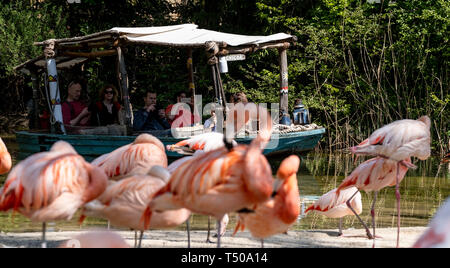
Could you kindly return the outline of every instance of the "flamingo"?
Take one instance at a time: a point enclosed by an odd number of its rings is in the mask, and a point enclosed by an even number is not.
[[[11,210],[16,211],[36,222],[43,222],[43,241],[42,246],[46,248],[45,236],[46,222],[51,221],[66,220],[70,220],[78,209],[88,202],[95,199],[106,189],[107,183],[107,176],[102,170],[86,162],[83,157],[76,153],[72,146],[62,140],[53,145],[49,152],[44,152],[33,155],[23,161],[13,168],[6,181],[3,188],[0,189],[0,211],[6,211]]]
[[[119,235],[115,233],[111,232],[99,231],[91,232],[79,235],[69,240],[62,243],[58,248],[130,248],[130,247],[123,238]]]
[[[133,143],[121,147],[110,153],[100,156],[91,163],[103,169],[110,179],[119,180],[129,174],[144,174],[154,165],[158,165],[167,168],[167,156],[165,152],[164,146],[160,140],[153,136],[148,134],[142,134],[137,137]]]
[[[378,191],[386,187],[398,185],[402,181],[408,170],[408,165],[412,165],[410,158],[405,159],[401,162],[406,164],[404,165],[399,165],[398,162],[380,156],[368,160],[360,164],[350,175],[346,177],[336,190],[336,194],[339,196],[342,190],[352,187],[356,187],[357,189],[353,195],[347,200],[346,204],[353,212],[358,219],[363,225],[366,230],[367,236],[371,239],[375,239],[375,207]],[[353,198],[361,189],[367,192],[374,191],[374,198],[371,209],[373,232],[373,236],[370,232],[367,226],[358,215],[351,205],[350,202]]]
[[[427,230],[422,235],[415,243],[413,246],[415,248],[450,248],[450,197],[442,206],[437,212],[430,223]]]
[[[6,146],[0,137],[0,175],[3,174],[7,173],[11,169],[12,163],[11,156],[8,151]]]
[[[222,133],[214,132],[210,132],[197,135],[185,140],[183,140],[173,145],[167,145],[167,150],[189,155],[192,154],[195,156],[205,152],[207,152],[226,147],[225,137]],[[180,165],[192,157],[193,156],[188,156],[177,160],[170,164],[168,168],[169,172],[173,173]],[[225,233],[229,220],[227,213],[221,221],[221,227],[220,234],[222,237]],[[210,238],[210,234],[211,216],[208,216],[208,223],[207,242],[212,243]],[[233,147],[237,146],[237,142],[233,139],[231,144]]]
[[[339,218],[339,236],[342,236],[342,218],[348,215],[354,215],[353,211],[349,207],[346,203],[352,196],[357,190],[357,194],[351,199],[350,204],[353,209],[357,215],[361,214],[362,210],[362,206],[361,195],[356,187],[351,187],[340,191],[339,196],[337,193],[337,188],[334,189],[321,196],[315,203],[306,209],[304,213],[308,213],[310,211],[314,211],[320,214],[330,218]]]
[[[404,160],[412,157],[416,157],[423,161],[430,156],[430,133],[431,121],[428,116],[423,116],[416,120],[406,119],[393,122],[375,131],[365,140],[358,145],[350,148],[351,153],[358,155],[369,155],[378,156],[397,161],[396,197],[397,201],[397,247],[399,247],[400,227],[400,201],[401,197],[399,189],[400,177],[400,164],[409,168],[417,168],[409,161]]]
[[[192,154],[199,150],[206,152],[212,151],[226,146],[226,144],[224,141],[224,136],[222,133],[214,132],[208,132],[210,133],[205,133],[197,135],[185,140],[183,140],[173,145],[167,145],[167,150],[171,151],[175,151],[181,154]],[[233,140],[232,143],[233,147],[237,146],[237,142]]]
[[[150,203],[144,216],[147,225],[151,221],[152,211],[161,211],[186,208],[196,213],[212,216],[218,219],[218,247],[220,247],[220,235],[221,225],[220,221],[228,212],[234,212],[251,207],[255,204],[267,201],[272,193],[272,173],[269,163],[262,153],[262,149],[269,141],[272,129],[271,121],[267,120],[256,138],[248,145],[229,146],[201,154],[186,161],[173,173],[167,185],[158,192]],[[246,122],[233,121],[241,111],[245,116],[246,120],[256,117],[254,113],[247,113],[241,110],[246,108],[242,105],[231,110],[231,117],[227,124],[234,124],[238,131]],[[260,108],[259,117],[269,116],[266,109]],[[231,144],[229,136],[225,141]]]
[[[147,175],[132,175],[116,182],[111,182],[103,194],[95,200],[85,204],[82,216],[80,220],[82,222],[86,216],[108,219],[111,224],[120,227],[126,227],[135,230],[139,230],[141,233],[139,244],[140,248],[143,232],[149,228],[154,229],[175,227],[187,221],[190,215],[190,211],[183,208],[176,210],[160,212],[162,213],[155,212],[148,227],[144,227],[144,222],[140,220],[142,215],[146,209],[148,202],[156,192],[164,186],[171,175],[165,169],[159,166],[153,166]]]
[[[264,247],[264,239],[273,235],[287,232],[288,228],[294,224],[300,213],[300,200],[297,179],[297,172],[299,167],[300,161],[298,156],[293,155],[283,160],[277,173],[277,177],[281,180],[275,188],[271,198],[265,202],[254,205],[250,210],[255,211],[250,213],[240,213],[238,222],[233,235],[240,229],[248,228],[253,237],[261,239],[261,246]]]

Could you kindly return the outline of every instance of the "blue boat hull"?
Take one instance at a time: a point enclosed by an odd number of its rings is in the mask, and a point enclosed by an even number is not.
[[[19,148],[19,159],[24,159],[32,154],[49,150],[52,145],[58,140],[62,140],[66,141],[72,145],[80,155],[84,156],[86,160],[90,161],[103,154],[108,153],[122,146],[133,142],[136,136],[111,136],[89,135],[67,135],[40,133],[22,131],[16,133],[17,141]],[[270,146],[264,150],[264,155],[269,155],[283,153],[298,153],[310,151],[317,145],[325,132],[324,128],[314,130],[284,134],[280,134],[277,140],[279,142],[274,146]],[[181,140],[173,137],[157,137],[166,145],[174,144]],[[249,144],[252,138],[236,138],[237,143]],[[179,158],[184,156],[174,152],[166,151],[169,158]]]

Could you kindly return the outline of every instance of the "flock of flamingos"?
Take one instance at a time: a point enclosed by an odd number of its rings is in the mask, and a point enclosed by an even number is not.
[[[196,151],[193,155],[182,158],[169,165],[163,144],[156,138],[148,134],[139,135],[134,142],[96,159],[91,163],[87,162],[68,143],[61,141],[54,144],[50,151],[35,154],[20,162],[11,170],[11,156],[0,138],[0,174],[10,173],[0,191],[0,212],[14,211],[24,215],[33,221],[43,223],[43,247],[45,247],[45,223],[62,220],[70,220],[80,208],[81,214],[80,223],[87,217],[97,217],[107,219],[113,226],[129,228],[142,233],[146,230],[175,227],[188,221],[192,212],[217,218],[218,228],[218,248],[224,223],[228,213],[238,212],[239,219],[235,231],[248,229],[254,237],[262,240],[273,235],[287,232],[288,228],[296,222],[300,212],[300,201],[297,177],[300,159],[294,155],[288,157],[281,163],[274,179],[270,165],[262,151],[270,139],[272,130],[270,119],[250,145],[239,145],[232,141],[233,134],[205,133],[168,147],[169,150]],[[359,165],[337,188],[325,194],[307,209],[334,218],[341,218],[347,215],[355,215],[364,226],[369,239],[375,240],[375,204],[378,191],[384,187],[396,186],[398,218],[397,248],[399,244],[400,218],[400,198],[399,185],[409,169],[415,167],[410,158],[415,157],[424,160],[430,156],[430,120],[426,115],[416,120],[406,119],[393,122],[375,131],[365,140],[349,150],[354,154],[374,157]],[[450,202],[446,202],[433,218],[427,230],[419,239],[413,247],[450,247]],[[99,234],[88,234],[77,237],[81,247],[89,247],[90,240],[103,247],[129,246],[112,233],[106,232]],[[358,216],[362,210],[360,190],[375,192],[371,213],[372,217],[372,231]],[[233,121],[235,117],[229,119],[226,125],[238,130],[251,119],[259,119],[246,114],[243,125]],[[259,109],[259,116],[267,114],[267,110]],[[246,111],[235,108],[233,115]],[[449,161],[449,154],[443,161]]]

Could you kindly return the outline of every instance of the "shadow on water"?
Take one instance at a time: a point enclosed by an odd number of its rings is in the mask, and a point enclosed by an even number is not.
[[[432,157],[425,161],[415,160],[418,170],[409,170],[401,185],[400,189],[402,196],[402,214],[401,225],[405,227],[420,226],[426,226],[431,218],[445,199],[450,195],[450,177],[448,165],[440,165],[437,158]],[[323,194],[338,186],[345,176],[350,174],[355,167],[366,159],[359,159],[356,164],[349,154],[326,154],[310,153],[305,156],[301,156],[302,160],[298,175],[302,211]],[[396,205],[394,186],[380,191],[376,206],[377,227],[396,227]],[[7,232],[18,232],[41,231],[41,223],[33,223],[19,214],[5,213],[0,213],[0,231]],[[330,219],[315,213],[310,213],[301,216],[293,228],[298,230],[325,229],[335,229],[338,225],[338,219]],[[72,221],[49,224],[49,231],[76,230],[87,227],[106,227],[106,221],[97,219],[87,218],[81,228],[78,224],[79,215],[76,215]],[[363,209],[362,218],[366,221],[370,221],[370,215],[369,211],[372,200],[372,193],[362,192]],[[205,230],[207,226],[207,217],[199,215],[193,215],[190,222],[193,230]],[[18,146],[14,138],[6,138],[4,140],[13,158],[13,162],[16,162]],[[362,228],[356,218],[352,216],[346,216],[343,222],[343,228]],[[274,175],[284,157],[270,157],[270,161]],[[234,229],[236,220],[234,215],[230,215],[229,232]],[[4,181],[7,176],[0,176],[0,186]],[[184,224],[179,229],[185,229]]]

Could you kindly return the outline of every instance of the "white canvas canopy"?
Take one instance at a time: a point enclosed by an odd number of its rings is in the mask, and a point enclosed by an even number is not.
[[[201,47],[207,42],[212,41],[230,46],[257,45],[277,41],[288,40],[293,38],[293,36],[282,33],[266,36],[250,36],[226,33],[203,29],[199,29],[197,25],[193,24],[185,24],[183,25],[165,27],[133,28],[114,28],[110,31],[116,31],[129,42],[134,43],[145,43],[157,45],[179,46],[192,47]]]
[[[273,42],[290,41],[295,37],[284,33],[279,33],[267,36],[251,36],[226,33],[203,29],[199,29],[197,25],[193,24],[180,24],[182,25],[147,27],[130,27],[126,28],[120,27],[116,27],[109,30],[81,37],[62,39],[49,40],[35,44],[42,45],[49,41],[54,41],[55,44],[64,46],[76,44],[82,42],[89,42],[105,40],[114,36],[118,36],[129,43],[143,43],[156,45],[171,46],[196,47],[202,47],[207,41],[212,41],[229,46],[234,46],[257,45]]]
[[[79,37],[56,39],[51,39],[33,44],[40,46],[46,46],[51,43],[54,44],[55,48],[58,52],[55,56],[58,69],[71,68],[75,65],[86,61],[90,58],[115,55],[114,47],[118,46],[118,41],[121,46],[132,44],[143,44],[172,47],[199,48],[204,47],[206,42],[216,42],[220,48],[226,48],[235,47],[248,50],[238,53],[247,53],[255,51],[259,48],[264,49],[269,45],[287,43],[292,43],[297,37],[283,33],[279,33],[267,36],[254,36],[226,33],[198,28],[196,24],[179,24],[181,25],[146,27],[117,27],[101,32]],[[19,65],[15,69],[29,74],[29,69],[42,69],[45,61],[43,55]],[[90,48],[90,52],[85,51]]]

